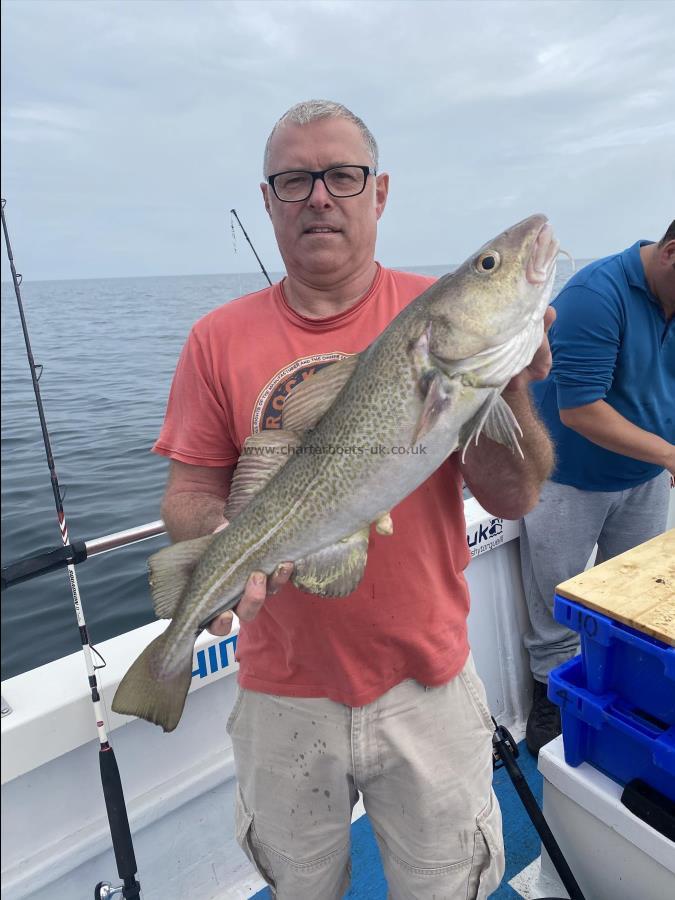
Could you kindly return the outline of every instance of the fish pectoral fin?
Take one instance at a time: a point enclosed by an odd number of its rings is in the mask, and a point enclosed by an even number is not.
[[[462,462],[464,462],[467,449],[472,440],[477,444],[480,433],[485,433],[486,437],[509,448],[513,452],[518,452],[522,458],[523,454],[517,438],[523,434],[519,424],[511,408],[496,390],[468,425],[468,436],[464,444],[462,455]]]
[[[512,409],[502,396],[498,396],[492,407],[485,423],[484,430],[487,437],[510,448],[512,452],[517,452],[524,458],[518,439],[523,436],[522,430]]]
[[[351,593],[358,585],[363,577],[366,565],[369,535],[369,528],[364,528],[349,537],[295,562],[292,583],[301,590],[324,597],[344,597]]]
[[[149,580],[155,613],[158,618],[172,618],[178,603],[199,560],[209,546],[214,535],[207,536],[174,544],[161,550],[148,558]]]
[[[326,366],[293,388],[285,400],[282,409],[282,429],[302,433],[314,427],[324,415],[353,373],[361,355],[355,354]]]
[[[174,730],[180,719],[191,682],[193,657],[192,647],[175,671],[166,677],[156,675],[159,661],[164,658],[167,651],[167,631],[162,634],[153,640],[134,662],[120,683],[114,696],[112,708],[116,713],[136,716],[161,726],[165,732]]]
[[[420,385],[424,393],[424,404],[418,420],[412,441],[410,446],[415,446],[434,426],[439,418],[456,399],[461,389],[461,383],[456,379],[450,379],[438,369],[429,372]]]
[[[225,519],[231,520],[239,513],[289,459],[293,451],[300,443],[300,438],[297,434],[284,430],[267,430],[249,436],[246,440],[231,482],[230,489],[224,512]]]

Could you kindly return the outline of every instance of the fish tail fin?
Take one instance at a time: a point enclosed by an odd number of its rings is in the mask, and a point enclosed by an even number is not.
[[[176,728],[182,714],[187,694],[191,683],[193,655],[191,646],[190,652],[175,670],[167,674],[161,674],[161,662],[165,654],[166,632],[152,641],[134,662],[120,683],[113,699],[112,708],[117,713],[136,716],[161,726],[165,732],[172,731]]]

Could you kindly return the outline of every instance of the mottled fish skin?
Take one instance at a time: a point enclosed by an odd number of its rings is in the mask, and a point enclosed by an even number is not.
[[[530,362],[543,337],[543,316],[551,293],[558,247],[545,216],[533,216],[496,237],[451,275],[445,276],[407,306],[361,355],[353,373],[317,426],[305,433],[300,448],[226,528],[214,536],[197,565],[145,676],[133,689],[153,692],[153,681],[169,681],[191,662],[195,635],[219,613],[237,604],[252,570],[271,574],[280,562],[301,559],[368,526],[406,497],[467,439],[466,428],[504,385]],[[425,453],[370,452],[372,448],[412,447],[425,406],[425,391],[434,378],[442,399],[432,425],[420,440]],[[166,716],[131,700],[132,689],[121,688],[112,707],[157,721],[168,730]],[[485,253],[497,254],[500,262],[496,273],[481,272],[476,265]],[[352,453],[335,452],[336,448],[362,448]]]
[[[431,350],[447,360],[450,372],[454,361],[466,359],[464,345],[471,343],[476,328],[457,301],[478,307],[479,330],[490,316],[478,285],[474,296],[462,296],[461,274],[467,263],[455,274],[440,280],[401,312],[377,340],[362,355],[353,376],[316,428],[303,439],[303,452],[294,454],[269,484],[236,519],[236,526],[219,533],[197,568],[190,593],[175,624],[182,638],[237,601],[252,569],[271,573],[280,561],[299,558],[365,526],[396,504],[428,477],[457,446],[461,428],[480,408],[492,386],[464,385],[458,399],[433,433],[424,437],[425,455],[329,454],[323,448],[409,446],[424,403],[412,364],[410,349],[431,324]],[[517,301],[523,291],[516,278],[525,268],[522,262],[509,273],[508,286],[514,298],[508,307],[518,329],[522,329],[529,311],[533,324],[530,341],[503,385],[530,361],[543,336],[543,314],[550,296],[554,267],[531,307]],[[545,222],[545,217],[533,217],[519,226],[527,235],[515,239],[525,245],[524,258]],[[453,317],[447,314],[454,301]]]

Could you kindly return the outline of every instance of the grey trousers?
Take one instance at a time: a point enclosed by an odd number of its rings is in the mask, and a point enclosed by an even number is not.
[[[523,639],[530,656],[531,670],[536,681],[547,682],[551,670],[578,653],[579,642],[577,634],[553,619],[553,600],[556,586],[583,571],[596,544],[598,548],[596,564],[626,551],[662,533],[666,528],[671,476],[666,471],[655,478],[634,488],[616,492],[587,491],[549,481],[544,484],[539,504],[521,520],[520,549],[523,584],[531,627]]]
[[[485,900],[498,888],[505,867],[500,809],[492,788],[492,723],[483,686],[470,655],[461,673],[443,686],[427,688],[412,680],[405,680],[365,707],[353,708],[322,698],[289,698],[241,689],[226,728],[232,739],[238,782],[236,829],[240,845],[278,900],[340,900],[350,885],[350,824],[352,812],[360,791],[379,846],[391,900]]]

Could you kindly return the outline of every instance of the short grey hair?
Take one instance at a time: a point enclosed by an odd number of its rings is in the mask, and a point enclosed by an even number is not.
[[[670,224],[664,235],[659,242],[659,247],[663,247],[667,243],[675,238],[675,219]]]
[[[304,125],[317,120],[331,118],[344,118],[356,125],[360,131],[363,137],[374,167],[377,168],[378,162],[378,148],[374,137],[361,118],[356,115],[344,105],[333,101],[323,100],[310,100],[297,103],[284,113],[274,126],[269,136],[265,147],[263,171],[263,177],[267,179],[271,143],[275,134],[280,127],[287,124]]]

